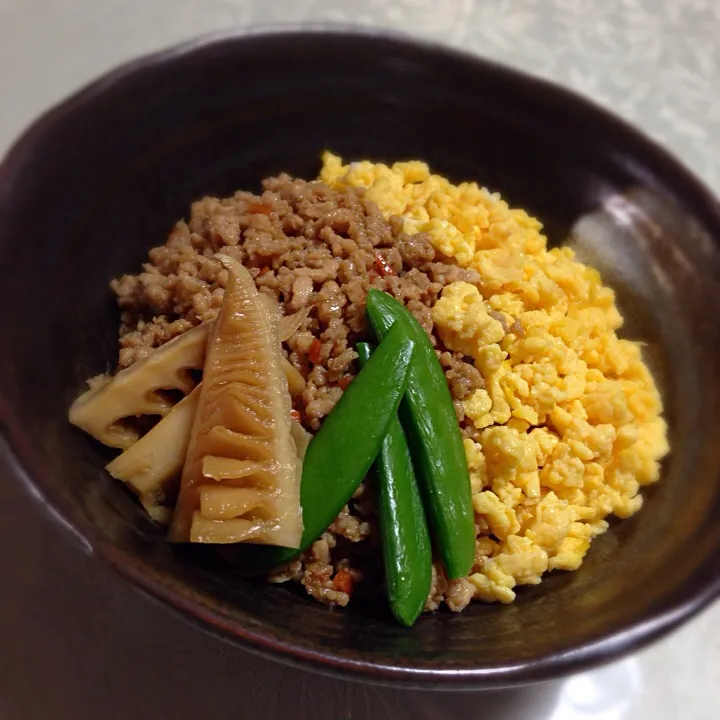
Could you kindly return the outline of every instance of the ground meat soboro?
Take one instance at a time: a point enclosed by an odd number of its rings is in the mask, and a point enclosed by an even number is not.
[[[305,389],[294,405],[308,431],[316,431],[355,375],[355,342],[366,338],[365,299],[370,286],[390,293],[410,310],[432,338],[456,404],[484,384],[480,373],[459,354],[446,351],[435,337],[430,309],[446,284],[460,280],[477,281],[475,270],[464,269],[439,257],[425,234],[407,235],[399,218],[385,219],[375,204],[365,198],[363,189],[334,190],[321,183],[294,179],[284,174],[264,181],[262,195],[242,191],[227,199],[206,197],[192,205],[189,221],[177,223],[165,245],[152,249],[141,273],[124,276],[112,282],[121,310],[119,366],[125,368],[166,342],[202,322],[214,318],[222,302],[227,273],[215,256],[218,251],[233,256],[249,268],[259,290],[277,301],[287,315],[308,307],[309,312],[294,334],[284,344],[284,353],[307,381]],[[362,487],[326,533],[298,560],[272,577],[275,582],[299,581],[314,598],[329,604],[346,605],[351,592],[380,560],[378,549],[368,547],[375,531],[375,512]],[[467,604],[464,592],[448,593],[456,610]],[[439,596],[437,582],[432,595]],[[436,606],[430,597],[428,608]],[[435,578],[443,577],[437,568]],[[367,545],[368,552],[357,551]]]

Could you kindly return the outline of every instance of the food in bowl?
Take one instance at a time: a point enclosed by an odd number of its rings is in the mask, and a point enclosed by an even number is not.
[[[546,571],[578,569],[594,537],[608,529],[607,516],[629,517],[642,507],[641,487],[659,479],[659,463],[668,450],[661,399],[638,343],[617,337],[623,320],[597,271],[575,260],[569,247],[548,249],[540,222],[475,183],[453,184],[418,161],[383,164],[366,161],[348,163],[326,152],[319,178],[310,182],[283,175],[265,180],[262,195],[242,191],[227,199],[207,197],[193,204],[188,222],[179,221],[165,244],[152,250],[142,272],[112,281],[121,311],[118,373],[90,380],[90,389],[72,406],[69,419],[104,443],[122,450],[107,469],[133,489],[154,520],[169,524],[171,540],[256,547],[245,557],[249,565],[266,568],[270,583],[299,582],[312,597],[329,605],[348,605],[387,591],[395,617],[410,626],[421,610],[462,610],[473,600],[512,603],[519,585],[539,583]]]

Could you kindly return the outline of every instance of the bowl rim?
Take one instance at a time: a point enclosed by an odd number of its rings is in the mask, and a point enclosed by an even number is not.
[[[351,680],[427,689],[500,689],[553,679],[602,664],[644,646],[666,634],[720,598],[720,561],[697,585],[691,593],[668,602],[664,607],[650,609],[644,621],[625,627],[561,653],[553,653],[528,662],[493,667],[452,669],[438,666],[420,669],[350,658],[330,650],[318,651],[290,641],[279,640],[229,619],[215,609],[177,591],[170,580],[146,572],[144,562],[133,563],[86,518],[67,497],[47,489],[33,471],[32,453],[0,396],[0,468],[15,476],[51,519],[63,527],[85,554],[96,556],[137,589],[187,621],[225,641],[280,662]],[[269,38],[332,34],[354,40],[379,41],[454,59],[477,68],[534,84],[558,99],[589,111],[642,144],[683,182],[684,188],[699,204],[717,242],[720,238],[720,203],[713,192],[681,161],[644,132],[587,97],[557,83],[486,58],[471,51],[398,31],[345,23],[315,22],[257,25],[207,33],[160,50],[147,53],[123,63],[87,83],[43,112],[12,142],[0,163],[0,210],[5,189],[10,187],[26,156],[38,140],[59,121],[141,70],[164,65],[207,48]]]

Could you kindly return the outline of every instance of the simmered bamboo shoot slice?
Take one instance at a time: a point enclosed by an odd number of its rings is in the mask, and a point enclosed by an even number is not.
[[[169,534],[170,540],[218,543],[250,542],[291,547],[298,547],[302,531],[296,449],[291,434],[291,405],[288,384],[283,372],[281,347],[276,330],[276,321],[266,309],[247,270],[234,259],[218,255],[229,272],[223,303],[209,340],[200,397],[181,480],[180,492]],[[217,494],[213,497],[209,486],[220,490],[241,489],[255,491],[253,503],[243,503],[237,493]],[[211,501],[219,499],[222,511]]]
[[[170,524],[173,512],[172,508],[165,505],[157,504],[155,500],[151,500],[141,499],[141,504],[151,519],[159,524],[166,526]]]
[[[260,507],[267,501],[268,497],[266,491],[249,488],[228,487],[217,485],[207,485],[200,488],[200,512],[202,516],[208,519],[218,520],[236,518]]]
[[[230,544],[244,542],[256,542],[267,534],[266,525],[263,521],[240,518],[221,520],[215,520],[204,517],[200,511],[194,511],[192,521],[189,541],[197,543]]]
[[[206,323],[198,326],[163,345],[151,354],[107,380],[97,382],[74,402],[69,411],[69,421],[84,430],[101,442],[109,446],[127,449],[137,441],[139,436],[137,430],[120,422],[124,418],[146,415],[167,415],[174,404],[159,391],[165,390],[178,390],[187,395],[193,389],[195,382],[188,371],[201,369],[204,362],[207,342],[211,325]]]
[[[194,417],[199,399],[200,390],[198,386],[185,398],[175,405],[167,415],[134,445],[122,453],[105,467],[111,475],[129,485],[145,504],[155,505],[174,501],[173,482],[178,479],[184,463]]]
[[[291,434],[295,443],[297,455],[300,460],[303,460],[312,437],[303,427],[300,423],[293,419],[291,422]]]
[[[291,395],[296,396],[302,393],[306,386],[306,382],[302,375],[284,356],[282,359],[282,365],[283,371],[288,382],[288,384]]]

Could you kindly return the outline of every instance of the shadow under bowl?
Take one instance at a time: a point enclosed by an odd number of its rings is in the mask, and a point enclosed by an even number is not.
[[[656,638],[707,605],[720,591],[720,435],[719,408],[720,210],[710,193],[662,149],[616,118],[558,87],[452,50],[386,34],[338,28],[252,32],[203,40],[134,62],[101,79],[43,116],[14,146],[0,168],[0,408],[2,473],[26,483],[90,550],[141,589],[218,635],[285,661],[360,679],[425,687],[495,688],[551,678],[611,659]],[[450,179],[475,179],[541,219],[552,244],[569,241],[616,289],[629,336],[642,340],[665,397],[672,449],[659,484],[645,492],[645,509],[596,540],[578,572],[550,574],[539,586],[519,588],[517,601],[509,606],[475,604],[459,616],[444,612],[422,618],[411,631],[398,626],[382,606],[333,611],[287,589],[238,578],[204,552],[171,546],[124,489],[104,472],[105,454],[66,422],[66,411],[89,377],[115,366],[118,314],[107,286],[110,278],[135,270],[197,197],[259,187],[260,179],[280,171],[315,177],[324,147],[350,158],[394,159],[421,158]]]

